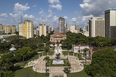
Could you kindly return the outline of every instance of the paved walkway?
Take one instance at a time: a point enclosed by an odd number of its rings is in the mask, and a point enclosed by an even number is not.
[[[68,57],[69,62],[71,65],[71,70],[70,68],[71,73],[82,71],[84,68],[83,69],[83,64],[81,64],[77,57],[73,56],[69,56],[68,54],[68,56],[64,56],[62,53],[62,49],[60,46],[59,50],[61,55],[60,56],[61,59],[67,59]],[[43,56],[33,61],[29,62],[27,66],[25,67],[33,66],[33,70],[40,73],[46,73],[46,68],[45,64],[46,64],[44,60],[43,59],[47,56]],[[49,77],[57,77],[55,76],[60,77],[67,77],[67,76],[64,72],[64,68],[65,67],[61,66],[56,67],[58,66],[55,66],[51,67],[47,67],[48,70],[49,68],[49,73],[50,73]],[[49,59],[55,59],[56,55],[56,52],[57,46],[54,51],[54,55],[51,56],[47,55],[51,58]]]

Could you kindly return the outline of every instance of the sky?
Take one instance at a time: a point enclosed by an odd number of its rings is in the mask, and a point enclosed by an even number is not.
[[[3,24],[5,26],[10,25],[14,25],[18,26],[18,25],[21,21],[21,17],[24,24],[24,20],[29,20],[33,21],[33,24],[37,26],[39,26],[39,24],[43,22],[44,23],[47,25],[53,26],[53,28],[59,27],[58,26],[58,18],[60,17],[64,17],[65,19],[65,23],[68,23],[68,26],[73,25],[79,25],[81,27],[88,24],[90,18],[93,17],[104,17],[104,11],[110,9],[115,9],[116,7],[116,0],[0,0],[0,24]]]

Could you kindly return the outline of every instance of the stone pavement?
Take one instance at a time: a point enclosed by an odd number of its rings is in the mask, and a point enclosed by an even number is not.
[[[78,72],[82,71],[84,69],[83,64],[79,61],[77,57],[73,56],[69,56],[68,54],[68,56],[64,56],[62,53],[62,51],[61,46],[59,49],[61,54],[61,56],[60,54],[61,59],[67,59],[68,57],[69,62],[71,65],[71,70],[70,68],[71,73]],[[46,73],[46,68],[45,64],[46,64],[44,60],[43,59],[47,56],[43,56],[33,61],[29,62],[27,66],[25,67],[33,66],[33,70],[40,73]],[[50,73],[49,77],[67,77],[67,76],[64,72],[64,67],[62,66],[55,66],[51,67],[47,67],[48,70],[49,68],[49,73]],[[56,52],[57,46],[54,51],[55,53],[55,54],[51,56],[49,55],[47,55],[51,58],[49,59],[55,59],[56,55]]]

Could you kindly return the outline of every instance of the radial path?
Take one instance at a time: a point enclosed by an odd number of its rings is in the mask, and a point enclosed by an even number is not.
[[[59,47],[59,51],[61,55],[60,54],[61,59],[67,59],[68,57],[69,62],[71,65],[71,70],[70,68],[71,72],[71,73],[76,72],[82,71],[83,70],[83,66],[77,58],[78,57],[73,56],[69,56],[68,54],[68,56],[64,56],[62,53],[62,49],[63,48]],[[64,66],[57,66],[59,67],[55,66],[57,67],[53,66],[55,67],[47,67],[48,70],[49,68],[49,73],[50,73],[49,77],[67,77],[67,76],[64,72]],[[45,72],[46,68],[45,64],[46,64],[44,60],[42,60],[46,57],[44,56],[41,57],[35,61],[34,60],[33,66],[33,70],[40,73],[46,73],[46,70]],[[56,55],[57,46],[56,46],[54,51],[54,55],[51,56],[47,55],[51,58],[49,59],[55,59]]]

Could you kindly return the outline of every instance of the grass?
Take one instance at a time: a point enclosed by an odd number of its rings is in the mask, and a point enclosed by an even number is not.
[[[71,73],[67,74],[67,77],[92,77],[88,75],[87,75],[85,71],[83,69],[83,71],[75,73]],[[84,69],[86,67],[85,65]]]
[[[25,64],[29,62],[30,61],[37,59],[42,56],[42,53],[43,53],[43,56],[46,56],[47,54],[46,52],[43,52],[41,53],[39,53],[35,55],[30,59],[25,61]],[[19,63],[15,66],[25,66],[23,62],[17,62]],[[48,52],[48,54],[49,55],[53,55],[54,52]]]
[[[71,52],[67,51],[63,51],[63,55],[68,55],[68,52],[69,52],[69,55],[73,56],[73,52]],[[76,53],[74,53],[74,55],[76,58],[78,54],[79,61],[80,60],[84,60],[80,54]]]
[[[15,77],[49,77],[49,73],[47,76],[45,73],[40,73],[33,71],[32,67],[28,67],[28,68],[19,69],[14,72],[15,73]],[[83,69],[83,71],[75,73],[71,73],[67,74],[67,77],[92,77],[88,75],[87,75],[85,71]]]
[[[40,73],[33,71],[32,67],[30,67],[21,69],[15,71],[15,77],[49,77],[49,73],[47,76],[45,73]]]
[[[52,64],[53,60],[56,60],[54,59],[50,59],[47,64],[47,66],[70,66],[70,64],[68,60],[66,59],[62,59],[64,62],[64,64]]]

